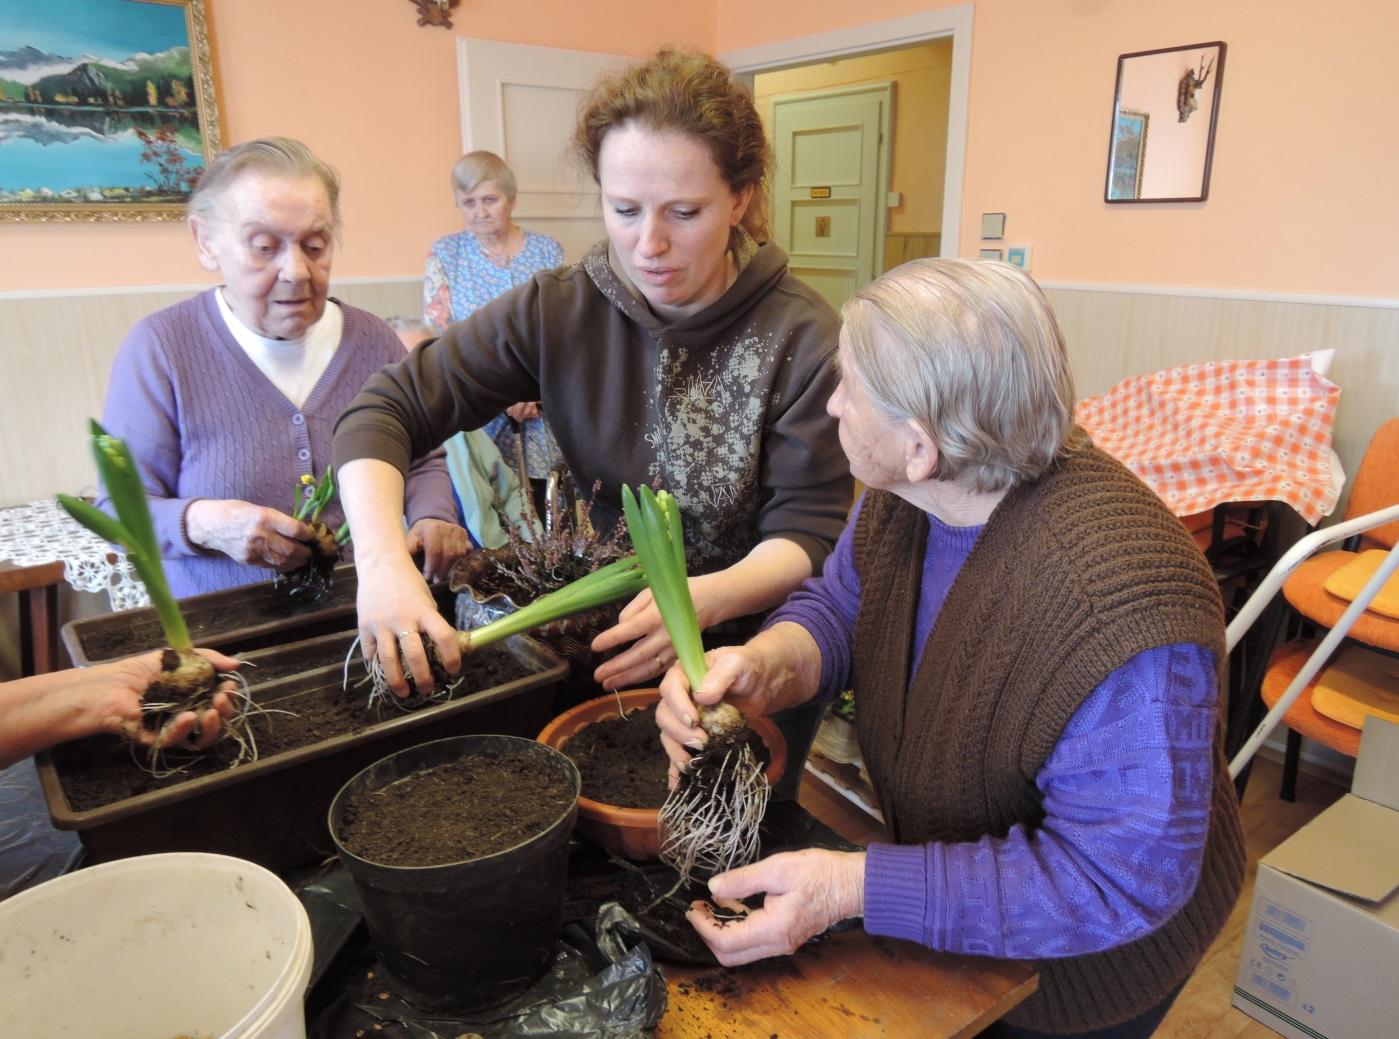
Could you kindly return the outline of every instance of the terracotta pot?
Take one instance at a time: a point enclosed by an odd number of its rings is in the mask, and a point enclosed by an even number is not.
[[[618,807],[579,796],[577,830],[606,850],[632,861],[653,860],[659,857],[659,809]],[[619,717],[618,696],[608,695],[581,703],[559,715],[539,733],[538,742],[562,750],[575,734],[593,722]],[[775,784],[782,774],[786,764],[786,745],[776,726],[766,718],[749,719],[748,724],[762,739],[770,754],[770,762],[766,772],[769,784]],[[659,689],[651,688],[630,690],[620,693],[621,709],[628,711],[644,709],[659,701]]]

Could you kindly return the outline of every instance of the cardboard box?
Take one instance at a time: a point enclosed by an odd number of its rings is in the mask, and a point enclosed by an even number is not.
[[[1399,726],[1371,716],[1364,729],[1352,790],[1260,861],[1232,1002],[1235,1007],[1281,1034],[1296,1039],[1369,1039],[1399,1035],[1399,874]]]

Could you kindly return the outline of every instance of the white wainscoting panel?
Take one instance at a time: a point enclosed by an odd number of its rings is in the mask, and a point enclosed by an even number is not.
[[[1280,358],[1334,348],[1337,352],[1328,377],[1342,388],[1334,440],[1347,474],[1353,474],[1376,427],[1399,414],[1399,307],[1256,298],[1240,299],[1198,295],[1175,295],[1164,289],[1147,292],[1108,291],[1049,285],[1045,287],[1067,341],[1079,398],[1101,394],[1125,377],[1211,360]]]
[[[59,491],[80,493],[95,489],[95,473],[86,444],[87,418],[100,416],[113,357],[129,330],[142,317],[202,291],[202,285],[150,288],[0,296],[0,500],[0,507],[48,497]],[[381,316],[421,314],[421,278],[333,282],[332,294],[343,301]]]

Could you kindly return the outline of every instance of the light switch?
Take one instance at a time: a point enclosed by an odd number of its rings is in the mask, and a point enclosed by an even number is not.
[[[892,191],[887,194],[887,199],[886,206],[891,209],[900,207],[903,203],[902,192],[898,191]]]

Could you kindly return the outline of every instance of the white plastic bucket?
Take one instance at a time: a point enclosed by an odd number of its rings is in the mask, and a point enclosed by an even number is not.
[[[92,867],[55,879],[0,903],[0,1035],[42,1039],[97,1035],[107,1039],[175,1039],[305,1039],[304,998],[312,963],[311,927],[304,907],[285,883],[263,867],[237,858],[203,853],[174,853],[135,857]]]

